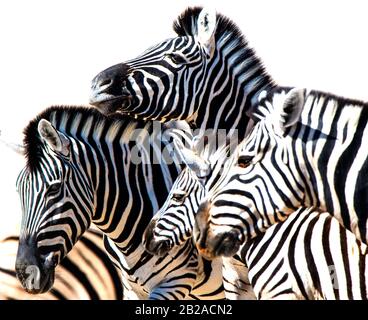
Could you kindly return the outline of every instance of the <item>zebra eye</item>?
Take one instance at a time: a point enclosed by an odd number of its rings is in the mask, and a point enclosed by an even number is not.
[[[237,163],[239,167],[244,168],[245,168],[250,164],[253,159],[253,156],[240,156],[238,159],[238,163]]]
[[[48,187],[47,191],[47,195],[50,196],[57,194],[61,188],[61,183],[59,182],[57,182],[52,184]]]
[[[174,62],[176,64],[184,64],[188,62],[180,55],[175,53],[171,53],[166,55],[172,60],[170,61]]]
[[[185,199],[186,195],[185,193],[173,193],[172,198],[173,201],[178,203],[182,203]]]

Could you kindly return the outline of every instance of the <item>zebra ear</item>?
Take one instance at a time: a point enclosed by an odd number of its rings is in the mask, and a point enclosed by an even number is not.
[[[186,165],[189,169],[190,169],[200,178],[206,177],[209,173],[210,167],[207,161],[206,161],[197,155],[195,151],[191,148],[186,147],[183,142],[179,137],[175,136],[173,136],[173,142],[175,147],[174,149],[176,153],[177,153],[179,157]]]
[[[216,11],[213,9],[203,8],[198,17],[197,24],[197,39],[204,49],[208,57],[212,58],[215,48],[215,42],[216,20]]]
[[[64,156],[68,156],[69,155],[70,145],[69,141],[62,133],[57,131],[52,125],[50,122],[42,118],[39,122],[38,127],[38,131],[43,141],[46,142],[49,147],[55,152],[63,154]]]
[[[293,125],[299,121],[304,106],[305,100],[306,90],[304,89],[294,88],[288,92],[284,101],[280,115],[280,123],[282,130]]]

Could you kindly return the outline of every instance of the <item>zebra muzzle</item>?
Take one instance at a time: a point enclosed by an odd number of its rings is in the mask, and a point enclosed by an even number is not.
[[[27,292],[33,294],[37,294],[46,292],[53,286],[55,274],[55,267],[48,267],[43,264],[37,252],[36,245],[27,243],[20,243],[18,249],[15,268],[16,271],[16,275],[22,286]]]

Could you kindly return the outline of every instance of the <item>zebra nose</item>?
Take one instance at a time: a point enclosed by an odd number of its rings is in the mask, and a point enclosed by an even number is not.
[[[105,102],[113,99],[117,99],[129,95],[129,93],[126,88],[126,81],[129,68],[127,64],[121,63],[110,67],[104,70],[98,74],[94,77],[91,83],[90,104],[94,105],[98,105]]]
[[[22,270],[25,267],[31,265],[38,265],[39,263],[39,256],[38,258],[36,243],[33,241],[21,241],[19,244],[17,253],[16,262],[16,269]]]
[[[241,238],[240,233],[237,229],[226,232],[222,234],[220,234],[209,244],[213,251],[215,256],[221,256],[230,257],[236,254],[240,247],[241,243]]]
[[[35,241],[21,241],[19,244],[15,265],[16,275],[22,286],[28,293],[36,294],[45,292],[49,290],[52,286],[54,282],[54,278],[55,272],[53,267],[45,267],[42,260],[39,255]]]
[[[152,218],[145,231],[143,237],[143,243],[145,248],[148,253],[155,255],[162,256],[168,253],[172,247],[172,242],[168,239],[157,239],[155,236],[155,229],[157,225],[157,218]]]
[[[147,244],[146,248],[148,252],[154,255],[161,256],[161,257],[167,254],[171,249],[172,248],[171,241],[167,239],[163,240],[162,239],[157,241],[154,240]]]
[[[26,243],[20,243],[18,247],[17,255],[16,259],[15,268],[17,277],[24,287],[26,288],[26,282],[28,278],[33,270],[39,270],[40,263],[39,258],[36,252],[36,246],[32,244]]]

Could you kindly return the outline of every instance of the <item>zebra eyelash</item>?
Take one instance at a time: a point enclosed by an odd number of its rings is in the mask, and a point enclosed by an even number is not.
[[[242,155],[244,156],[239,156],[237,163],[237,166],[241,168],[245,168],[249,166],[251,163],[254,157],[255,156],[246,155]]]
[[[187,64],[189,63],[182,55],[177,53],[171,52],[166,54],[165,57],[167,57],[174,63],[180,65]]]
[[[171,199],[174,203],[178,204],[182,204],[184,201],[187,195],[185,192],[174,192],[172,195]]]
[[[61,181],[57,181],[52,183],[48,186],[46,193],[48,196],[52,196],[56,194],[60,191],[61,187]]]

